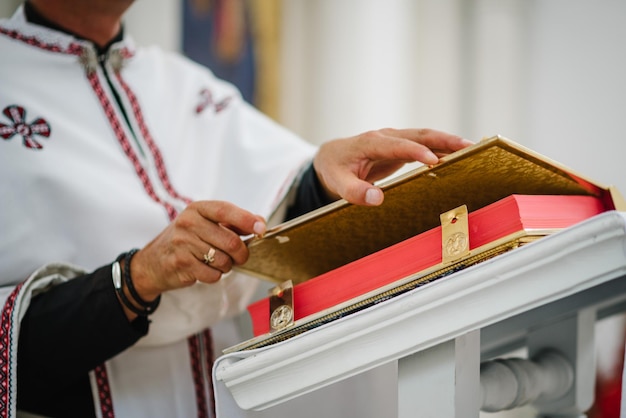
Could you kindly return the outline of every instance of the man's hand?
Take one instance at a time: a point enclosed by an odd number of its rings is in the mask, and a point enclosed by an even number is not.
[[[153,240],[137,253],[131,260],[131,273],[135,287],[144,300],[153,300],[162,292],[188,286],[198,281],[209,283],[218,281],[224,273],[229,272],[234,265],[242,264],[248,259],[248,250],[240,236],[252,234],[262,235],[266,228],[264,219],[230,203],[221,201],[198,201],[192,203],[166,228]]]
[[[354,137],[330,141],[321,146],[313,162],[316,173],[328,195],[335,198],[343,198],[352,203],[373,206],[380,205],[383,201],[383,193],[381,189],[372,185],[376,181],[380,180],[392,174],[407,163],[416,161],[431,165],[438,163],[440,157],[469,146],[474,143],[458,136],[438,131],[426,129],[384,129],[376,131],[370,131]]]

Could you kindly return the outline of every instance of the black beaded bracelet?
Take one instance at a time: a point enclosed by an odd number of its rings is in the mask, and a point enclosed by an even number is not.
[[[148,302],[142,299],[134,287],[130,272],[130,263],[132,258],[138,251],[138,249],[132,249],[131,251],[127,252],[124,258],[124,263],[123,278],[126,285],[133,299],[147,311],[151,313],[155,311],[159,304],[161,299],[160,294],[153,302]]]
[[[146,302],[140,297],[134,287],[130,273],[130,261],[132,257],[138,250],[134,249],[127,253],[120,255],[112,267],[112,276],[115,289],[123,304],[130,310],[140,316],[147,316],[153,313],[157,308],[160,302],[161,296],[159,295],[153,302]],[[123,259],[124,263],[124,270],[123,275],[125,284],[134,300],[144,308],[142,309],[139,308],[130,301],[123,290],[122,276],[120,263]]]

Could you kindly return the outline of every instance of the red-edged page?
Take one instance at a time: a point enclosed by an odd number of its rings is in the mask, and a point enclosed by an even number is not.
[[[442,262],[442,249],[441,227],[437,227],[382,250],[296,285],[293,291],[294,319],[296,321],[372,291]],[[565,228],[607,210],[601,199],[590,196],[568,195],[512,195],[468,214],[470,251],[522,230],[552,230]],[[247,306],[252,322],[254,335],[258,336],[269,332],[269,297]]]

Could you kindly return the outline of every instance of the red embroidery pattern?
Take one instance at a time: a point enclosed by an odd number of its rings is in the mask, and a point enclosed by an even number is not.
[[[201,99],[200,103],[196,106],[195,112],[198,114],[202,112],[204,109],[212,104],[212,93],[207,89],[202,89],[200,93]]]
[[[191,369],[194,382],[194,386],[196,397],[196,401],[198,414],[198,418],[210,418],[207,409],[207,402],[205,394],[203,367],[200,356],[200,345],[198,336],[195,335],[188,338],[188,345],[191,363]]]
[[[232,98],[233,97],[227,97],[215,104],[215,112],[218,113],[225,109],[230,102]]]
[[[164,206],[167,211],[169,219],[172,220],[177,216],[177,211],[171,204],[162,201],[157,195],[146,172],[140,162],[136,154],[133,150],[127,138],[119,121],[116,117],[115,112],[100,83],[97,74],[93,73],[88,76],[89,81],[101,104],[118,140],[122,146],[124,152],[131,161],[134,167],[136,172],[140,179],[144,188],[150,197],[156,202]]]
[[[120,51],[121,55],[124,59],[129,59],[133,57],[135,53],[135,52],[131,50],[127,47],[123,47]]]
[[[83,47],[81,45],[74,43],[70,43],[67,48],[63,48],[60,46],[55,44],[51,44],[43,42],[35,37],[26,36],[16,31],[3,28],[0,27],[0,33],[4,34],[13,39],[21,41],[33,46],[52,52],[68,54],[75,55],[81,55]]]
[[[214,357],[213,342],[212,335],[210,329],[205,329],[202,334],[203,342],[204,342],[203,346],[205,350],[205,366],[207,373],[208,378],[209,406],[213,416],[215,416],[215,398],[213,382],[212,377],[212,372],[214,361]]]
[[[95,376],[98,389],[100,409],[103,418],[114,418],[115,415],[114,412],[110,388],[106,366],[103,364],[94,369]]]
[[[155,162],[159,178],[169,195],[173,197],[181,200],[188,204],[191,203],[191,199],[180,195],[172,186],[167,173],[162,155],[155,143],[144,119],[137,98],[125,81],[122,78],[119,72],[116,75],[117,79],[130,101],[134,116],[138,123],[141,133],[147,144]]]
[[[195,111],[198,115],[199,114],[204,111],[207,107],[214,106],[215,114],[220,112],[227,107],[232,98],[233,97],[227,97],[216,103],[214,103],[213,98],[211,91],[205,88],[200,91],[200,103],[196,106]]]
[[[10,139],[15,135],[22,135],[23,143],[27,148],[34,149],[40,149],[44,147],[33,137],[37,135],[48,138],[51,132],[49,124],[43,118],[38,118],[30,123],[26,123],[26,112],[24,108],[16,105],[6,107],[2,112],[10,119],[12,123],[8,125],[0,123],[0,136],[6,140]]]
[[[5,418],[9,416],[11,403],[12,399],[11,386],[17,382],[11,382],[14,378],[11,374],[11,357],[12,347],[11,334],[13,323],[13,314],[15,306],[15,302],[23,284],[19,284],[13,291],[6,301],[2,310],[0,326],[0,417]]]
[[[201,356],[200,340],[197,336],[189,337],[188,342],[198,410],[198,418],[209,418],[208,404],[214,416],[215,406],[211,374],[213,361],[213,351],[210,330],[206,330],[202,335],[204,350]],[[145,190],[152,199],[166,208],[170,221],[176,217],[177,213],[175,208],[157,196],[148,176],[131,146],[109,100],[100,83],[96,74],[88,74],[88,79],[101,104],[117,138],[139,177]],[[19,288],[14,291],[5,305],[0,332],[0,418],[8,416],[9,394],[7,389],[10,376],[8,367],[11,319],[11,311]],[[153,156],[160,179],[171,196],[189,203],[191,200],[178,194],[169,181],[161,153],[154,142],[145,122],[136,97],[117,72],[117,79],[130,100],[136,120]],[[99,400],[102,416],[106,418],[114,418],[114,411],[106,367],[102,365],[94,369],[99,395]],[[80,56],[84,50],[81,45],[73,43],[66,48],[62,48],[58,45],[45,43],[34,37],[27,37],[17,32],[0,28],[0,32],[12,38],[49,51]],[[22,126],[16,127],[17,120],[24,121],[25,111],[21,110],[14,111],[7,108],[4,113],[13,121],[13,126],[0,125],[0,134],[5,140],[16,134],[23,134],[25,145],[37,148],[38,143],[30,138],[34,143],[28,141],[22,132],[29,132]],[[41,118],[26,126],[31,133],[48,137],[50,132],[49,125]],[[214,105],[216,113],[224,109],[232,99],[228,97],[214,104],[209,90],[202,90],[207,106]],[[124,47],[122,54],[125,59],[133,56],[133,52]],[[205,384],[209,385],[210,403],[207,404]],[[204,107],[197,106],[197,113],[203,112]]]

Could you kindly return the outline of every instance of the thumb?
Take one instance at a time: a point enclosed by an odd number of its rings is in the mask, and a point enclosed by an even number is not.
[[[344,199],[353,204],[369,206],[376,206],[381,205],[384,199],[384,195],[381,189],[365,181],[358,179],[354,179],[352,184],[345,189]]]
[[[365,196],[365,205],[377,206],[381,204],[384,199],[384,195],[381,189],[377,187],[370,186],[366,191]]]

